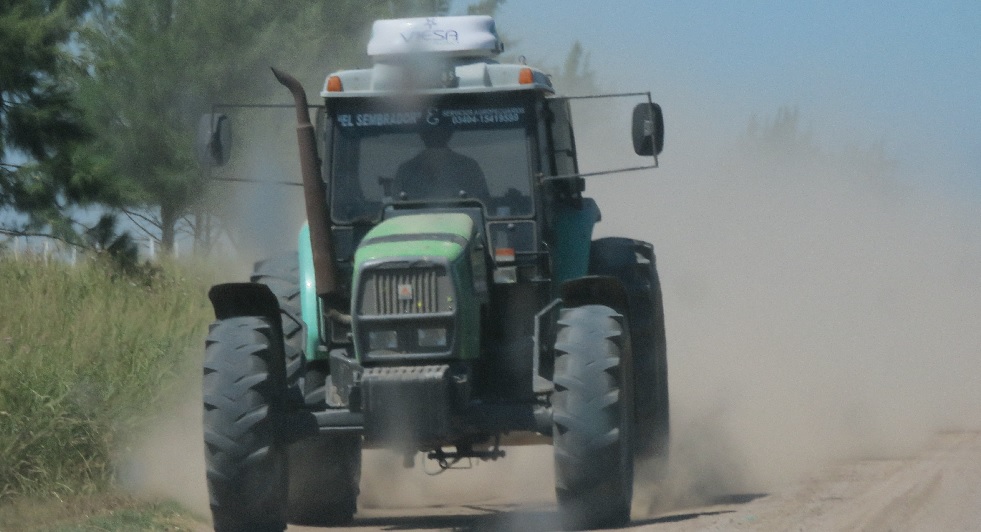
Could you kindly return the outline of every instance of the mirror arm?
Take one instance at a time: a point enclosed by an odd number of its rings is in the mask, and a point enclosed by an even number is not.
[[[592,172],[560,175],[558,176],[542,176],[539,178],[542,183],[559,180],[564,180],[576,178],[580,178],[629,172],[658,168],[657,159],[655,156],[655,164],[642,166]]]

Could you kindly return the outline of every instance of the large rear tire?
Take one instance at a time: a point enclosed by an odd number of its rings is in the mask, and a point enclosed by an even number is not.
[[[361,437],[356,435],[333,435],[308,438],[291,444],[288,449],[289,467],[288,522],[313,526],[335,526],[350,522],[356,510],[361,468]],[[286,356],[287,383],[296,393],[301,391],[296,385],[302,382],[302,394],[308,406],[322,408],[326,406],[326,367],[321,363],[305,364],[306,330],[301,314],[298,256],[295,251],[261,261],[256,263],[250,281],[267,285],[279,301]]]
[[[562,310],[556,342],[553,404],[553,441],[555,461],[556,493],[564,527],[574,529],[611,528],[629,523],[633,481],[632,414],[632,382],[629,339],[625,333],[621,316],[612,309],[597,304]]]
[[[611,276],[621,280],[628,294],[629,318],[634,371],[635,413],[635,454],[641,460],[662,462],[666,461],[670,445],[670,415],[666,347],[663,302],[653,247],[649,243],[621,237],[607,237],[592,242],[589,272],[593,275]]]
[[[220,320],[212,325],[206,343],[203,384],[205,457],[207,469],[207,481],[214,526],[217,532],[255,531],[260,532],[283,531],[286,522],[287,468],[286,445],[281,439],[285,422],[285,375],[284,358],[278,331],[266,318],[249,316]]]
[[[289,450],[290,469],[289,482],[289,522],[311,526],[334,526],[346,524],[351,521],[356,511],[361,469],[361,436],[342,434],[310,438],[294,443]]]
[[[302,319],[300,297],[299,274],[299,261],[297,252],[291,252],[255,263],[250,281],[266,285],[276,297],[279,304],[286,365],[286,382],[288,387],[293,388],[297,386],[299,379],[304,373],[305,366],[304,353],[306,338],[306,328]]]

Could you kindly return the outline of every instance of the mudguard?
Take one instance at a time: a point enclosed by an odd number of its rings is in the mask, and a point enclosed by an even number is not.
[[[595,225],[601,218],[600,210],[592,198],[583,198],[581,208],[576,208],[563,204],[556,205],[554,220],[554,230],[556,234],[553,262],[553,279],[557,282],[561,283],[583,276],[587,274],[592,233]]]
[[[620,280],[611,276],[586,276],[564,282],[561,286],[561,296],[564,308],[572,308],[592,304],[600,304],[611,308],[624,315],[629,315],[628,296],[625,288]]]
[[[246,316],[258,316],[266,318],[272,323],[280,324],[280,307],[277,299],[268,286],[258,283],[226,283],[212,286],[208,293],[216,315],[216,319],[221,320]]]

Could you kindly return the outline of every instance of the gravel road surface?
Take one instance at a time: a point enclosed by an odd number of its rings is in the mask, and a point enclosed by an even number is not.
[[[640,503],[635,505],[633,521],[627,529],[674,532],[729,530],[768,531],[827,530],[908,531],[961,530],[981,530],[981,432],[949,432],[936,435],[920,451],[909,457],[881,459],[872,458],[839,463],[809,475],[805,479],[769,493],[731,493],[718,496],[697,506],[681,506],[650,511]],[[384,508],[376,503],[362,509],[351,527],[333,530],[368,531],[455,530],[500,531],[557,531],[557,516],[554,502],[546,492],[536,500],[529,501],[526,492],[514,497],[500,496],[481,501],[449,505],[424,504],[412,506]],[[288,530],[310,532],[324,529],[291,526]],[[411,485],[401,484],[398,490],[412,489]],[[646,500],[645,493],[639,493],[637,499]]]

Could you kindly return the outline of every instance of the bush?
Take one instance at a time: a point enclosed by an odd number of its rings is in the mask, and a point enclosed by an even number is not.
[[[54,262],[47,265],[40,261],[0,259],[0,361],[0,487],[0,502],[19,496],[91,493],[106,489],[112,481],[112,455],[175,381],[177,376],[198,358],[206,325],[212,316],[206,299],[206,280],[191,277],[187,268],[167,265],[136,276],[120,273],[101,261],[84,261],[75,266]]]

